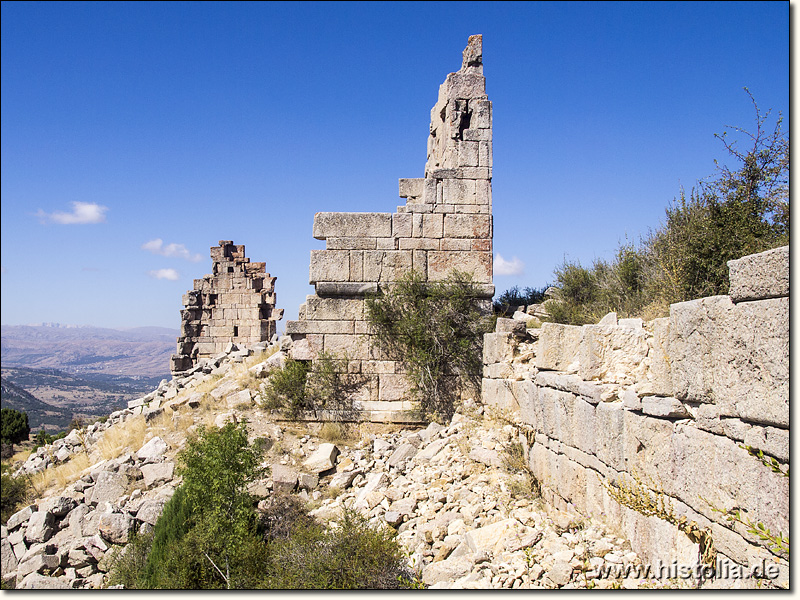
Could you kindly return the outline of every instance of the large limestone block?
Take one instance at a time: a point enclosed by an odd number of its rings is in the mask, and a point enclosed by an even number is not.
[[[730,289],[729,293],[733,302],[738,302],[788,296],[789,292],[789,246],[784,246],[760,253],[746,256],[736,260],[727,261],[730,277]]]
[[[646,373],[646,380],[639,383],[638,390],[641,395],[651,394],[665,396],[672,396],[671,357],[669,353],[669,331],[670,323],[669,318],[660,318],[652,320],[651,324],[653,335],[648,338],[649,349],[648,356],[648,369]]]
[[[492,252],[454,252],[428,251],[428,278],[432,281],[438,281],[445,280],[455,270],[471,274],[476,283],[492,283]]]
[[[449,214],[444,216],[444,237],[451,238],[475,238],[486,239],[492,237],[492,219],[491,215],[474,214]]]
[[[717,296],[672,305],[670,311],[670,349],[672,357],[672,379],[674,395],[684,401],[715,403],[719,406],[721,415],[739,417],[760,423],[782,427],[789,427],[789,298],[778,298],[733,304],[729,296]]]
[[[514,395],[513,382],[507,379],[482,379],[481,397],[484,405],[502,411],[517,414],[519,411],[519,403],[517,399]]]
[[[31,543],[41,543],[47,541],[53,535],[54,531],[55,519],[52,513],[40,510],[32,514],[28,522],[24,537],[25,541]]]
[[[626,461],[624,442],[625,424],[625,416],[633,413],[624,410],[622,402],[602,402],[596,406],[595,417],[596,427],[595,454],[602,462],[616,470],[621,471],[625,469]]]
[[[539,371],[536,375],[535,379],[537,385],[556,389],[569,392],[582,397],[588,402],[595,404],[603,401],[603,395],[616,387],[612,384],[603,384],[594,382],[584,381],[579,375],[550,371]]]
[[[340,452],[338,448],[333,443],[322,443],[303,464],[303,469],[308,472],[313,473],[320,473],[332,469],[335,465],[336,458]]]
[[[363,299],[342,298],[321,298],[317,296],[308,296],[306,302],[306,319],[311,320],[363,320],[364,316],[364,303]]]
[[[312,250],[311,254],[309,276],[309,283],[313,285],[319,282],[346,282],[350,280],[350,252],[347,250]]]
[[[648,352],[647,336],[643,329],[636,329],[619,326],[585,325],[582,329],[582,337],[579,352],[580,362],[579,373],[582,379],[589,381],[598,380],[614,383],[629,384],[644,375],[644,360]]]
[[[481,552],[493,553],[497,552],[498,554],[504,550],[507,539],[520,533],[524,526],[517,520],[513,518],[509,518],[489,525],[469,531],[463,536],[470,550],[474,553]]]
[[[628,472],[634,472],[647,481],[663,484],[665,493],[675,493],[670,484],[672,480],[675,467],[673,459],[672,448],[673,423],[668,421],[625,410],[623,411],[624,429],[622,436],[617,441],[625,458],[624,469]]]
[[[484,335],[483,364],[491,364],[503,362],[510,362],[514,356],[514,351],[518,344],[512,333],[488,333]]]
[[[97,504],[101,502],[114,502],[126,493],[128,482],[127,476],[119,473],[108,471],[101,471],[97,477],[92,495],[92,504]]]
[[[782,532],[787,536],[789,529],[789,480],[773,472],[739,445],[736,441],[688,426],[678,424],[672,439],[672,450],[675,462],[674,473],[675,496],[708,518],[721,524],[726,524],[725,516],[711,510],[711,505],[726,510],[742,508],[753,522],[761,522],[773,532]]]
[[[538,346],[536,366],[540,369],[577,372],[582,332],[581,327],[554,323],[542,323]]]
[[[129,534],[134,521],[126,514],[118,513],[105,513],[100,516],[98,523],[99,532],[103,539],[115,544],[123,544],[128,542]]]
[[[362,237],[392,237],[391,213],[348,213],[322,212],[314,214],[313,237],[317,239],[325,239],[329,237],[344,237],[356,234]]]
[[[158,484],[170,481],[172,480],[174,473],[174,463],[170,462],[162,462],[164,463],[147,464],[142,466],[141,470],[145,487],[150,488]]]

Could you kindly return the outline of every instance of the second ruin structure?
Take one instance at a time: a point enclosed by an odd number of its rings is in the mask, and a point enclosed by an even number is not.
[[[431,282],[445,279],[453,270],[470,273],[481,288],[482,302],[489,308],[494,291],[492,283],[492,105],[486,96],[482,56],[482,35],[470,36],[459,72],[449,74],[439,90],[438,99],[432,111],[424,178],[399,179],[399,195],[407,201],[393,213],[317,213],[314,218],[313,237],[326,241],[326,249],[311,252],[309,280],[316,290],[299,309],[299,320],[287,322],[286,334],[292,337],[292,357],[297,360],[313,360],[323,351],[350,359],[349,371],[361,374],[366,382],[359,397],[365,416],[374,421],[402,421],[410,419],[409,383],[396,362],[386,360],[371,343],[365,316],[365,297],[413,270]]]
[[[177,352],[171,359],[171,368],[173,375],[183,373],[197,364],[200,359],[212,357],[223,352],[230,343],[248,345],[269,340],[276,334],[276,322],[282,318],[283,309],[275,309],[276,296],[274,286],[276,278],[266,273],[266,264],[262,262],[251,263],[245,256],[245,245],[235,245],[230,240],[221,240],[218,246],[211,247],[212,273],[194,281],[194,289],[187,292],[183,297],[184,308],[181,312],[181,335],[178,339]]]

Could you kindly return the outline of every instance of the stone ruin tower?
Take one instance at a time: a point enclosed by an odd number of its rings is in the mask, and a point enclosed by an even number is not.
[[[362,374],[366,382],[359,398],[366,417],[374,421],[402,421],[410,419],[409,384],[397,363],[385,359],[371,343],[365,316],[365,295],[373,293],[413,269],[431,281],[444,280],[453,269],[471,273],[481,289],[483,302],[489,311],[494,290],[492,283],[492,106],[485,92],[482,57],[482,35],[470,36],[459,72],[449,74],[439,90],[438,100],[432,110],[424,178],[399,179],[399,195],[407,201],[393,213],[317,213],[314,218],[313,237],[326,241],[326,249],[311,251],[310,282],[316,290],[299,309],[299,320],[287,322],[286,332],[293,340],[291,354],[295,360],[314,360],[322,350],[350,358],[349,371]]]
[[[276,300],[274,285],[276,278],[269,275],[264,262],[251,263],[245,256],[245,245],[234,245],[232,241],[220,240],[219,246],[211,247],[212,273],[194,281],[194,289],[187,292],[183,297],[184,308],[181,312],[181,335],[178,339],[177,354],[171,357],[171,369],[174,376],[194,367],[200,359],[212,357],[225,351],[227,345],[231,343],[246,345],[268,340],[276,334],[276,322],[282,318],[283,310],[274,308]]]

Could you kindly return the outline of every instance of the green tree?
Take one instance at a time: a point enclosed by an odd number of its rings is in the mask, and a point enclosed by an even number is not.
[[[167,505],[155,528],[153,542],[145,569],[145,587],[164,588],[216,588],[241,589],[256,586],[259,578],[257,563],[263,562],[264,545],[258,540],[255,504],[257,499],[247,492],[247,486],[264,472],[259,466],[260,456],[248,443],[245,423],[229,423],[221,428],[200,428],[198,436],[181,452],[179,472],[183,477],[183,482]]]
[[[367,317],[378,345],[387,356],[403,363],[420,406],[421,416],[426,420],[449,421],[464,390],[479,390],[482,371],[482,350],[483,334],[491,329],[490,309],[481,305],[478,289],[468,274],[453,271],[445,281],[429,282],[413,270],[379,295],[367,299]]]
[[[28,439],[30,431],[27,413],[8,408],[2,408],[0,411],[0,437],[4,443],[13,445]]]

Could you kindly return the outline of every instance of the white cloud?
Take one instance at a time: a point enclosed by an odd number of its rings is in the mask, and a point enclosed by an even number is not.
[[[178,280],[180,276],[178,272],[174,269],[168,268],[163,269],[154,270],[147,273],[152,277],[156,279],[163,279],[173,281]]]
[[[201,254],[191,254],[183,244],[171,243],[164,246],[163,239],[157,238],[144,243],[141,248],[152,253],[168,257],[176,257],[195,262],[202,260]]]
[[[59,212],[47,213],[40,209],[35,213],[42,223],[49,222],[66,225],[77,224],[95,224],[105,222],[106,218],[105,214],[109,209],[107,207],[92,203],[80,202],[76,201],[71,203],[72,207],[72,212]]]
[[[493,269],[495,275],[521,275],[524,271],[524,263],[516,257],[514,257],[509,261],[505,260],[499,253],[494,256]]]

